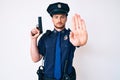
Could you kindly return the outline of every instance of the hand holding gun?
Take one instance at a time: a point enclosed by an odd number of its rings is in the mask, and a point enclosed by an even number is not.
[[[37,38],[39,35],[43,33],[42,26],[42,17],[38,17],[38,25],[36,25],[36,28],[32,29],[31,34],[31,35],[33,38]]]

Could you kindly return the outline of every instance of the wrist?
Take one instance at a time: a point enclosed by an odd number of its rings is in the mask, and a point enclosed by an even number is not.
[[[31,38],[31,42],[32,44],[35,43],[36,45],[37,41],[37,38]]]

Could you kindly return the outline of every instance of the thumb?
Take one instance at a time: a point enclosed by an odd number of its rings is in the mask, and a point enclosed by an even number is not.
[[[72,38],[74,37],[73,31],[72,33],[71,31],[69,37]]]

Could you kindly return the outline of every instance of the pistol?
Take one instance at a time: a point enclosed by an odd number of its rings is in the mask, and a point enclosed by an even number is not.
[[[41,30],[40,31],[40,33],[43,33],[42,24],[42,17],[38,17],[38,24],[37,29]]]

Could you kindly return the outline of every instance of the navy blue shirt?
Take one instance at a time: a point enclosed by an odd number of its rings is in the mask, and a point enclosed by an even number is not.
[[[56,40],[58,32],[55,30],[51,31],[48,31],[44,34],[43,35],[40,39],[38,43],[38,45],[39,53],[44,56],[44,73],[45,77],[53,78],[54,76],[54,72],[55,56],[55,50]],[[73,61],[74,53],[76,47],[72,45],[70,41],[69,40],[69,36],[70,30],[65,29],[61,31],[61,58],[62,66],[61,64],[62,68],[62,72],[63,72],[66,58],[68,54],[68,66],[67,70],[68,68],[67,72],[69,75],[72,71],[72,65]]]

